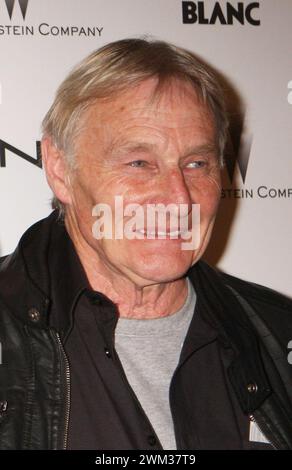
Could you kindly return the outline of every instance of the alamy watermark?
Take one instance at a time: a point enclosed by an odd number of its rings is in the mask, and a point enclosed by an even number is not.
[[[123,196],[115,196],[114,207],[105,203],[100,203],[95,205],[92,210],[92,216],[97,218],[92,227],[92,233],[95,239],[111,239],[120,240],[124,238],[131,240],[135,239],[164,240],[173,240],[175,239],[181,241],[181,250],[196,250],[200,245],[200,204],[171,204],[165,205],[161,203],[143,205],[136,203],[131,203],[124,205]]]

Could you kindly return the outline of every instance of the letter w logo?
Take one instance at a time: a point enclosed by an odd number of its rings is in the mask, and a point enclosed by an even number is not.
[[[226,161],[226,166],[230,181],[232,182],[235,170],[236,161],[237,162],[243,183],[245,183],[251,148],[252,143],[252,139],[249,139],[244,142],[242,142],[239,150],[237,154],[234,152],[227,156]]]
[[[29,0],[18,0],[19,5],[22,13],[23,19],[25,19],[28,3]],[[10,18],[11,19],[12,17],[15,1],[16,0],[5,0],[6,7]]]
[[[236,164],[238,165],[239,170],[243,183],[245,183],[250,156],[252,144],[253,137],[244,124],[245,123],[237,123],[235,122],[231,128],[230,137],[227,143],[225,156],[226,167],[229,177],[231,183],[232,183]]]

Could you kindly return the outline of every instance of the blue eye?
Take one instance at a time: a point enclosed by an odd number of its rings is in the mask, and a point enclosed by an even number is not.
[[[186,165],[187,168],[203,168],[206,164],[206,162],[204,161],[193,161],[195,162],[191,162]]]
[[[144,167],[147,163],[146,161],[142,160],[134,160],[136,161],[129,162],[128,165],[135,168],[139,168]]]

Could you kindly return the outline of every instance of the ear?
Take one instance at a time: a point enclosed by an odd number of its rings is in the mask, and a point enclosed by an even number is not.
[[[71,198],[69,188],[69,181],[67,167],[63,152],[60,151],[52,142],[51,137],[43,137],[41,144],[42,161],[46,175],[47,181],[55,196],[64,204],[71,204]]]

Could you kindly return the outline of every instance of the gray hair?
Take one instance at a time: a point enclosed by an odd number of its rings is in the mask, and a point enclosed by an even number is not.
[[[75,67],[61,84],[58,89],[53,103],[43,120],[42,127],[43,135],[51,138],[54,145],[63,152],[71,169],[76,165],[74,144],[82,128],[83,119],[86,109],[98,99],[111,98],[116,94],[137,85],[148,78],[158,78],[157,92],[172,79],[178,79],[190,83],[209,108],[214,118],[217,132],[217,141],[220,161],[223,165],[223,156],[227,135],[228,121],[224,97],[218,78],[210,67],[192,53],[184,49],[162,41],[135,38],[122,40],[110,43],[92,53]],[[64,216],[64,208],[61,202],[54,198],[53,204]]]

